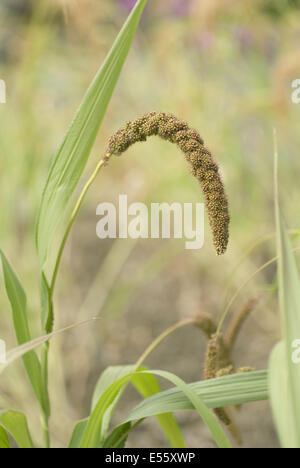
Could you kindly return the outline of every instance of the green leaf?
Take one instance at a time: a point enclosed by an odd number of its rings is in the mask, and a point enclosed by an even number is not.
[[[274,420],[282,447],[287,448],[299,448],[299,441],[298,439],[293,406],[291,399],[291,386],[288,369],[286,363],[287,361],[286,350],[284,342],[279,342],[274,348],[271,354],[270,363],[269,379],[271,404]]]
[[[135,366],[132,365],[128,366],[112,366],[107,368],[102,374],[96,385],[92,401],[92,409],[95,407],[99,399],[105,390],[112,384],[121,378],[134,372]],[[168,439],[173,447],[186,447],[186,445],[174,416],[170,414],[159,415],[157,419]],[[140,394],[145,398],[155,393],[160,391],[160,387],[157,381],[153,375],[141,373],[141,374],[138,373],[132,377],[131,382]],[[100,440],[103,440],[106,436],[112,413],[122,393],[120,393],[111,407],[109,407],[103,419],[101,429]],[[143,368],[139,368],[139,370],[148,370],[144,366]]]
[[[89,418],[88,423],[84,432],[80,446],[82,448],[96,448],[100,447],[102,438],[107,428],[108,415],[110,416],[115,403],[117,402],[121,391],[124,386],[130,379],[131,375],[128,375],[118,380],[111,385],[103,392],[98,401]]]
[[[110,366],[105,369],[102,373],[95,387],[92,399],[92,403],[91,408],[94,409],[98,402],[101,396],[112,384],[120,379],[125,376],[129,375],[134,371],[135,367],[134,365],[130,365],[126,366]]]
[[[52,332],[53,328],[54,320],[53,309],[53,305],[51,295],[51,291],[46,277],[43,271],[41,273],[41,300],[42,322],[42,330],[47,334]]]
[[[74,427],[72,435],[69,443],[69,447],[67,448],[79,448],[82,438],[84,432],[88,421],[88,418],[86,418],[76,423],[75,427]]]
[[[6,431],[0,424],[0,448],[10,448],[10,442]]]
[[[173,447],[178,448],[183,448],[187,447],[175,418],[171,412],[167,412],[169,413],[159,414],[157,417],[159,423],[167,437]],[[151,374],[140,373],[133,376],[132,383],[141,395],[146,398],[159,393],[161,389],[155,377]]]
[[[92,412],[102,395],[112,384],[120,379],[125,376],[127,376],[133,372],[134,366],[111,366],[104,370],[99,379],[96,385],[93,396],[92,401]],[[110,405],[107,408],[102,418],[100,425],[99,439],[96,446],[100,446],[107,437],[107,433],[113,412],[121,396],[122,392],[122,387]]]
[[[4,427],[10,434],[14,439],[20,448],[34,448],[34,446],[30,434],[25,415],[16,411],[8,410],[0,413],[0,424],[4,426]]]
[[[108,408],[110,408],[124,386],[129,382],[131,378],[138,374],[139,376],[139,372],[137,372],[123,377],[116,381],[108,388],[104,392],[99,399],[90,417],[81,442],[81,448],[94,448],[99,446],[99,437],[101,430],[104,416]],[[173,374],[161,371],[141,371],[147,374],[152,374],[160,376],[167,379],[179,387],[191,402],[205,422],[208,426],[218,446],[226,448],[230,447],[230,444],[223,430],[215,417],[206,406],[198,395],[181,380]]]
[[[4,277],[7,294],[12,307],[13,321],[18,343],[21,345],[31,340],[28,321],[27,312],[26,295],[19,281],[2,251],[0,250]],[[36,354],[33,350],[23,356],[24,365],[35,393],[42,406],[44,405],[43,396],[41,374],[41,368],[40,363]]]
[[[55,231],[61,219],[70,198],[81,176],[89,156],[101,123],[104,116],[128,53],[138,25],[139,21],[147,0],[138,0],[133,10],[129,16],[103,64],[89,88],[81,104],[58,152],[52,164],[43,193],[38,218],[36,232],[36,239],[41,265],[45,263],[48,249]]]
[[[0,364],[0,374],[5,370],[7,366],[11,364],[16,360],[28,353],[30,351],[40,346],[48,341],[53,337],[59,334],[63,333],[72,329],[86,324],[95,320],[96,319],[91,319],[86,321],[75,324],[55,331],[51,333],[41,337],[35,339],[7,352],[6,357],[6,361],[4,364]]]
[[[266,371],[256,371],[226,376],[215,379],[206,380],[193,383],[188,385],[204,402],[210,408],[214,408],[239,405],[252,402],[266,400],[268,399],[268,379]],[[191,410],[195,408],[190,400],[180,388],[173,388],[172,389],[158,393],[144,400],[132,410],[126,421],[131,421],[158,415],[165,412],[173,412],[181,410]]]
[[[300,280],[295,257],[289,237],[280,211],[278,191],[278,155],[277,148],[275,148],[275,207],[277,234],[278,276],[278,284],[281,320],[283,337],[282,343],[276,346],[272,353],[270,361],[270,390],[271,404],[277,429],[282,446],[286,448],[300,448],[300,363],[294,362],[293,357],[297,343],[299,349],[300,331]]]
[[[150,370],[152,371],[142,371],[146,373],[151,373],[162,377],[167,380],[168,380],[181,390],[190,401],[210,431],[215,441],[219,448],[231,448],[231,445],[224,432],[220,424],[217,419],[208,408],[205,404],[200,396],[190,387],[181,379],[177,376],[169,372],[165,371],[156,371]]]
[[[129,434],[132,428],[132,426],[130,422],[122,424],[121,425],[115,428],[107,438],[102,445],[102,448],[124,448]]]

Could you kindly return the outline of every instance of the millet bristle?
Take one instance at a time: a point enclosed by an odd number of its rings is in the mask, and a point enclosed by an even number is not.
[[[177,145],[183,152],[187,161],[190,163],[192,173],[198,180],[203,190],[205,202],[207,208],[209,220],[213,235],[213,240],[216,251],[218,255],[225,253],[228,244],[229,236],[229,225],[230,219],[228,207],[228,203],[223,184],[220,176],[218,166],[215,162],[209,150],[204,147],[204,142],[197,131],[189,128],[187,123],[178,119],[174,115],[170,114],[151,112],[136,120],[128,122],[124,127],[119,130],[110,138],[107,150],[107,154],[114,154],[118,155],[125,152],[130,146],[137,142],[146,141],[147,137],[156,135]]]

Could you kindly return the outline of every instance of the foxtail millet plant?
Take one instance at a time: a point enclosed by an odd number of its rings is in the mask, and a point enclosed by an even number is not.
[[[240,309],[233,316],[225,332],[218,331],[217,323],[207,314],[200,314],[196,317],[195,324],[208,338],[208,342],[206,350],[204,374],[205,381],[207,380],[235,373],[235,367],[232,358],[232,351],[238,335],[246,319],[256,306],[258,301],[256,298],[252,298]],[[215,408],[215,413],[218,417],[228,428],[238,443],[241,445],[242,441],[238,427],[235,424],[231,416],[228,408]],[[237,373],[248,372],[254,370],[250,367],[242,367],[237,369]]]
[[[207,209],[209,220],[213,235],[213,240],[216,251],[218,255],[224,254],[227,248],[229,237],[229,225],[230,219],[228,207],[228,203],[223,184],[219,173],[219,169],[210,152],[204,145],[204,141],[196,130],[190,128],[187,123],[179,119],[171,114],[151,112],[135,120],[127,122],[125,126],[117,131],[110,139],[108,145],[106,158],[108,159],[112,154],[119,155],[125,152],[129,147],[137,142],[141,142],[146,141],[148,137],[156,135],[177,145],[183,152],[187,161],[190,163],[192,173],[198,180],[202,188]]]

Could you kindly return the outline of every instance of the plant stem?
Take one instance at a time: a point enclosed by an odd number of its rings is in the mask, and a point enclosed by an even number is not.
[[[107,163],[111,155],[108,153],[105,158],[100,161],[96,167],[94,171],[84,187],[78,199],[69,221],[61,243],[59,249],[54,269],[51,282],[50,289],[50,295],[52,299],[56,281],[58,271],[61,259],[64,249],[67,240],[71,229],[80,208],[88,190],[94,181],[101,170]]]
[[[88,190],[96,178],[100,171],[107,163],[111,155],[108,153],[97,165],[94,171],[84,187],[76,203],[67,226],[59,248],[53,272],[49,292],[49,302],[52,303],[57,276],[63,252],[71,229]],[[44,400],[44,408],[41,409],[41,417],[43,434],[44,444],[44,448],[50,448],[50,434],[49,429],[50,407],[48,387],[48,365],[49,343],[48,341],[43,347],[42,351],[41,362],[43,384]]]
[[[156,347],[167,337],[175,331],[187,325],[195,324],[197,320],[193,319],[187,319],[179,322],[170,327],[158,336],[147,348],[138,360],[135,365],[135,370],[137,370]]]
[[[46,414],[46,413],[42,411],[41,414],[41,419],[43,434],[43,446],[45,449],[49,449],[50,447],[50,441],[49,422],[49,418]]]
[[[50,448],[50,433],[49,429],[50,407],[48,387],[48,360],[49,346],[49,342],[47,342],[42,346],[41,359],[42,378],[43,388],[44,402],[43,407],[41,410],[41,420],[42,424],[43,436],[44,448]]]

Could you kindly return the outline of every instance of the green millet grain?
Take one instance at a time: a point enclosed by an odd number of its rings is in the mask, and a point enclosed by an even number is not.
[[[209,150],[204,147],[204,142],[197,131],[189,128],[187,123],[180,120],[171,114],[151,112],[136,120],[128,122],[124,127],[120,129],[110,138],[107,150],[108,155],[119,155],[123,153],[132,145],[137,142],[147,141],[147,137],[156,135],[177,145],[183,152],[187,161],[190,163],[192,173],[198,180],[203,190],[205,202],[207,208],[209,220],[213,235],[213,240],[216,251],[218,255],[225,253],[228,244],[229,236],[229,225],[230,219],[228,207],[228,203],[223,184],[220,176],[218,166],[215,162]]]

